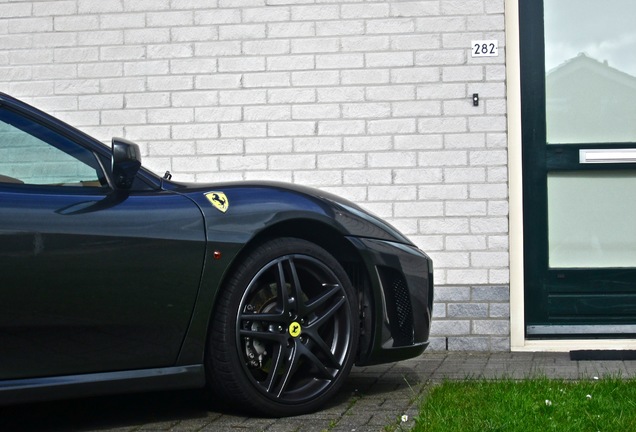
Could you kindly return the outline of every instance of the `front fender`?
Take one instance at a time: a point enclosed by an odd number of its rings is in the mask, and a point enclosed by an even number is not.
[[[200,341],[205,341],[209,321],[217,294],[224,279],[239,255],[260,234],[273,227],[279,227],[291,222],[325,227],[343,238],[352,237],[375,239],[403,244],[411,244],[406,238],[391,226],[344,199],[313,189],[295,185],[286,185],[275,183],[259,183],[255,184],[236,183],[221,185],[211,185],[207,187],[187,188],[175,191],[186,195],[199,206],[204,216],[207,242],[206,249],[206,260],[203,271],[202,284],[191,324],[178,364],[200,363],[205,351]],[[209,199],[223,200],[222,209]]]
[[[189,191],[187,195],[201,208],[206,220],[208,241],[227,241],[246,243],[259,232],[274,224],[290,219],[306,218],[319,221],[333,228],[343,235],[378,239],[412,245],[410,241],[396,229],[386,222],[351,202],[335,195],[316,189],[297,185],[269,182],[257,182],[253,183],[234,183],[214,185]],[[222,212],[209,198],[216,193],[223,194],[226,207]]]

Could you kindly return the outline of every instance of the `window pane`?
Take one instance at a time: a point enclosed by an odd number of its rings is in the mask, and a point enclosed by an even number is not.
[[[99,180],[101,170],[93,154],[80,146],[74,144],[39,125],[5,112],[0,119],[0,182],[39,185],[91,186],[98,187],[102,186]],[[47,142],[43,137],[48,137],[52,143]],[[54,141],[57,145],[52,145]]]
[[[546,116],[547,140],[549,144],[636,142],[636,105],[634,101],[636,97],[636,27],[633,22],[636,15],[636,2],[632,0],[544,0],[546,86]]]
[[[621,171],[589,172],[574,172],[552,173],[548,175],[549,267],[554,268],[603,268],[636,267],[636,225],[634,218],[636,211],[636,172]]]

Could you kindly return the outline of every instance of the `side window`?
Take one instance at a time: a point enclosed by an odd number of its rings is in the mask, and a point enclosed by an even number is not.
[[[101,167],[93,153],[49,129],[39,124],[8,110],[0,109],[0,183],[8,183],[34,185],[89,187],[104,187],[106,183]]]

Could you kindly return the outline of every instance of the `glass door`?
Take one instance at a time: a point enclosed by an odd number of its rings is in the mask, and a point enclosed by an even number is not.
[[[565,336],[630,337],[636,334],[636,25],[636,3],[632,0],[545,0],[529,2],[520,0],[521,29],[524,196],[526,337],[560,337]]]

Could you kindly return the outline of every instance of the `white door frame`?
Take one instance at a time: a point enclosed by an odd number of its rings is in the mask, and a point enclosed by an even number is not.
[[[507,98],[508,132],[509,215],[510,265],[510,338],[512,351],[567,351],[581,349],[636,349],[636,340],[630,339],[526,340],[525,334],[524,298],[523,219],[522,137],[519,32],[519,13],[518,2],[524,0],[505,0]]]

